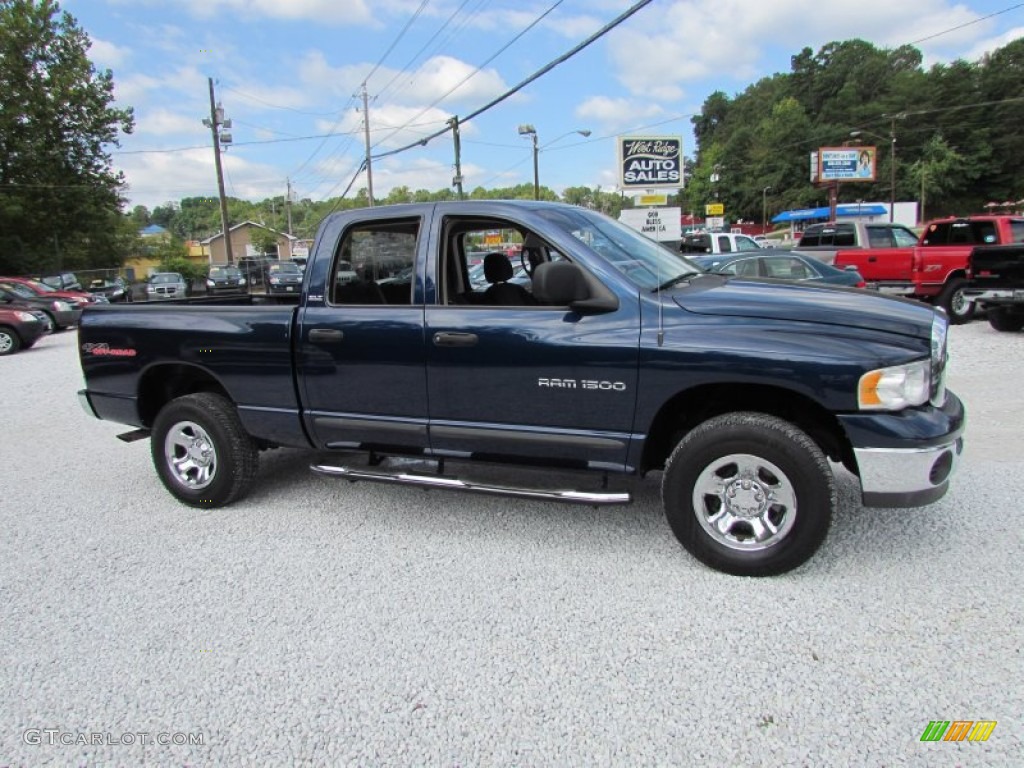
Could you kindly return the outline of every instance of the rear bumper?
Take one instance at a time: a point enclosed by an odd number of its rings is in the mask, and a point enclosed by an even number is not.
[[[964,298],[970,302],[1001,304],[1020,304],[1024,305],[1024,290],[1018,289],[992,289],[984,290],[968,288],[964,290]]]

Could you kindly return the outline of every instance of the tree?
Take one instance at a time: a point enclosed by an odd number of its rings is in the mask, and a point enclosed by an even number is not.
[[[112,225],[122,206],[123,175],[113,172],[106,147],[116,145],[119,132],[130,133],[134,127],[132,110],[113,108],[113,79],[111,71],[97,72],[86,55],[91,43],[70,14],[62,11],[55,0],[0,0],[0,161],[0,265],[0,271],[43,271],[56,268],[83,268],[108,261],[119,234]]]
[[[278,234],[270,230],[259,227],[250,227],[250,231],[249,235],[252,246],[261,254],[272,254],[276,255],[278,252]]]

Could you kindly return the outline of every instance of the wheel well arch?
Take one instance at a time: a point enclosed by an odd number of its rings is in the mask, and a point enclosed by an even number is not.
[[[145,370],[139,380],[137,407],[140,418],[146,427],[151,427],[157,415],[164,406],[172,400],[185,395],[203,392],[219,394],[231,400],[225,387],[211,372],[198,366],[184,363],[169,363],[155,365]]]
[[[829,458],[842,464],[856,474],[856,462],[850,442],[837,418],[819,403],[809,397],[793,390],[769,385],[731,383],[701,385],[678,393],[663,404],[653,420],[645,442],[641,464],[641,472],[662,468],[681,437],[699,424],[713,417],[733,412],[744,411],[765,413],[789,421],[807,433]]]

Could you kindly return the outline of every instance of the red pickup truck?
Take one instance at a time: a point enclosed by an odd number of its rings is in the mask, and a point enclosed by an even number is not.
[[[837,252],[834,265],[841,268],[853,267],[863,276],[868,285],[884,293],[930,301],[943,308],[953,324],[968,322],[974,314],[975,304],[964,297],[964,290],[967,286],[967,268],[969,256],[976,245],[998,245],[1024,242],[1024,217],[1001,215],[978,215],[960,218],[945,218],[928,223],[917,244],[912,247],[897,248],[842,250]]]

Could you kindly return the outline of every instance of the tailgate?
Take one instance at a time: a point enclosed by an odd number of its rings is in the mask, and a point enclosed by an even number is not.
[[[853,265],[868,283],[909,283],[911,279],[913,247],[895,247],[893,248],[881,248],[838,250],[834,264],[838,268],[842,269]]]
[[[970,258],[970,272],[973,282],[972,286],[982,289],[1007,286],[1024,288],[1024,245],[1006,245],[1004,246],[980,246],[973,249]]]

